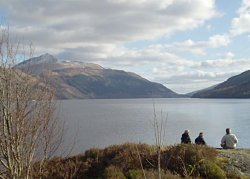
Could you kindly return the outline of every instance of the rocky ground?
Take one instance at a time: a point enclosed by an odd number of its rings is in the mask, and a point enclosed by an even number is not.
[[[235,176],[239,176],[239,178],[248,178],[250,179],[250,149],[229,149],[225,150],[221,149],[218,149],[220,159],[225,161],[224,164],[226,165],[222,166],[233,175]]]

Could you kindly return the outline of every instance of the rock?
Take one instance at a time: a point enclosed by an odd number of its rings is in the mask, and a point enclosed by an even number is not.
[[[229,149],[227,150],[218,150],[218,156],[223,158],[227,158],[228,161],[227,161],[225,165],[225,169],[228,173],[232,175],[241,177],[242,176],[249,178],[250,178],[250,150],[248,149]]]

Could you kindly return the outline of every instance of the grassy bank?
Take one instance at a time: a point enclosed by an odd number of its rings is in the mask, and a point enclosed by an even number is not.
[[[42,174],[42,178],[84,178],[88,179],[93,178],[130,179],[140,179],[147,178],[149,179],[158,178],[157,152],[154,146],[145,144],[124,144],[122,145],[115,145],[102,149],[93,148],[80,155],[74,156],[67,158],[55,158],[47,162],[47,169]],[[185,178],[209,178],[213,179],[228,178],[249,178],[248,171],[249,160],[244,161],[250,154],[249,150],[218,150],[214,148],[205,146],[193,145],[191,144],[187,145],[183,145],[168,146],[161,150],[161,177],[164,178],[174,179]],[[239,160],[242,155],[241,166],[235,167],[233,161]],[[39,177],[38,173],[33,177]]]

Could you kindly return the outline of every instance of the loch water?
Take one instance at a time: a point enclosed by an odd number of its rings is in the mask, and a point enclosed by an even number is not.
[[[250,131],[250,99],[204,99],[182,98],[159,98],[155,99],[97,99],[75,100],[62,100],[58,101],[58,114],[60,119],[65,121],[65,132],[64,146],[70,146],[74,145],[73,153],[80,153],[90,148],[97,147],[102,148],[114,144],[120,144],[128,142],[137,142],[152,144],[155,142],[153,122],[154,118],[154,113],[160,124],[162,120],[166,122],[165,127],[165,136],[163,140],[164,144],[170,145],[180,143],[181,135],[185,129],[189,129],[192,142],[198,135],[200,131],[204,132],[204,137],[208,145],[215,147],[219,147],[221,138],[225,133],[225,128],[230,127],[239,139],[238,147],[243,148],[250,148]]]

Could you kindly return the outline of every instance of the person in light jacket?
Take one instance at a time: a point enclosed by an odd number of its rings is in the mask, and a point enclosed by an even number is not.
[[[224,149],[235,149],[236,147],[237,142],[238,144],[238,140],[236,136],[234,136],[236,135],[231,133],[231,129],[229,128],[226,129],[226,134],[222,137],[221,142],[221,147]]]

